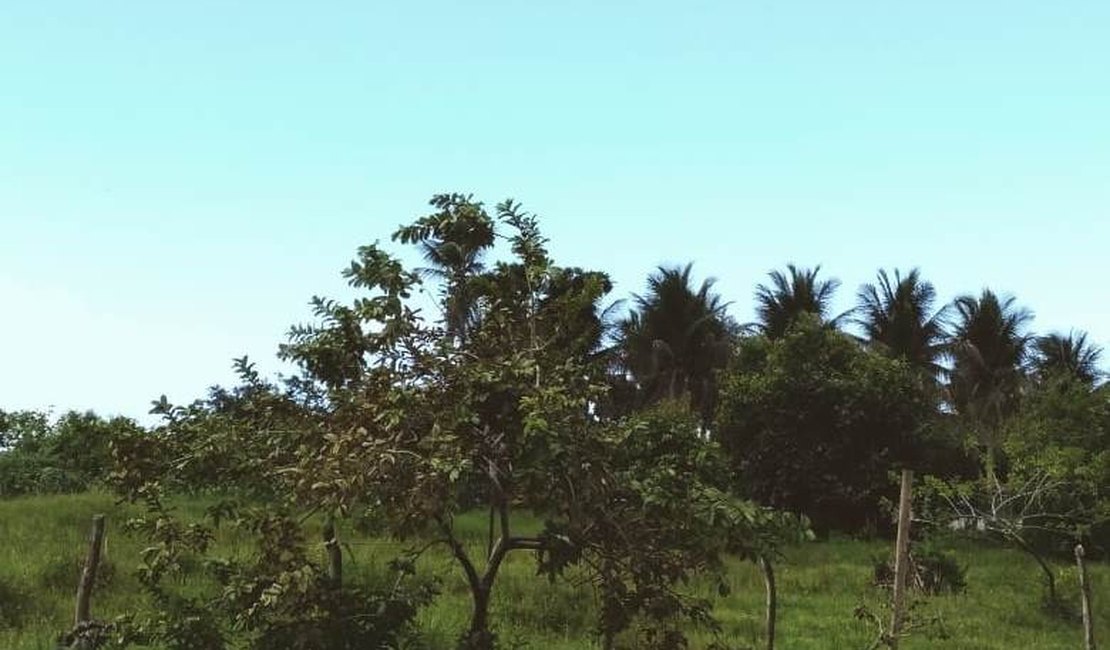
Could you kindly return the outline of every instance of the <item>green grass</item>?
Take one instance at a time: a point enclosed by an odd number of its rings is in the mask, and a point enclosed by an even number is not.
[[[0,502],[0,650],[52,649],[57,633],[67,628],[72,617],[73,597],[91,515],[100,511],[108,515],[105,580],[93,598],[93,614],[104,619],[143,607],[144,600],[133,573],[143,541],[126,536],[120,525],[137,510],[115,504],[109,495],[95,494],[25,498]],[[990,649],[1074,649],[1082,647],[1079,622],[1054,616],[1041,609],[1039,574],[1034,562],[1018,552],[953,541],[952,549],[969,569],[966,594],[928,598],[923,613],[943,619],[944,638],[934,629],[903,641],[901,648]],[[874,635],[869,627],[853,618],[853,610],[862,603],[879,612],[884,593],[870,585],[872,558],[888,551],[885,543],[841,539],[789,548],[786,562],[778,567],[780,600],[779,649],[863,649]],[[588,587],[549,582],[535,576],[534,565],[527,554],[518,554],[506,563],[495,588],[493,613],[500,639],[509,647],[516,641],[530,648],[561,650],[597,648],[593,638],[593,594]],[[442,594],[418,618],[429,648],[449,648],[469,617],[469,595],[459,572],[447,555],[431,553],[421,562],[420,571],[442,578]],[[760,574],[749,564],[734,562],[728,567],[732,593],[717,600],[716,610],[727,640],[742,646],[761,646],[763,590]],[[393,541],[364,537],[345,526],[340,533],[351,551],[344,567],[347,580],[371,581],[403,545]],[[1110,568],[1103,562],[1091,567],[1097,623],[1096,638],[1110,643]],[[482,547],[486,520],[478,514],[460,520],[460,527],[476,551]],[[232,532],[221,532],[216,551],[236,555],[250,552],[247,543]],[[1077,597],[1074,566],[1060,564],[1060,591],[1074,601]],[[186,514],[199,517],[209,502],[195,499],[179,504]],[[690,586],[708,597],[713,591],[707,583]],[[695,648],[708,642],[709,636],[694,635]],[[203,588],[200,578],[183,588]]]

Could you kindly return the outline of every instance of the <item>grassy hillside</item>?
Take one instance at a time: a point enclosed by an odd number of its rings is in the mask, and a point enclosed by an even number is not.
[[[133,573],[142,541],[128,537],[120,528],[130,511],[103,494],[0,500],[0,648],[11,650],[51,649],[56,634],[67,627],[72,617],[73,598],[91,514],[108,513],[105,582],[93,597],[94,616],[106,618],[141,607],[143,600]],[[1040,588],[1035,564],[1017,552],[962,543],[952,546],[969,570],[966,594],[929,598],[922,613],[940,617],[944,625],[903,642],[902,648],[989,649],[1019,648],[1074,649],[1082,645],[1078,622],[1052,617],[1040,608]],[[779,567],[780,609],[780,649],[863,649],[874,636],[871,630],[853,617],[854,608],[863,603],[878,611],[883,593],[871,585],[872,558],[887,552],[886,543],[836,540],[790,548],[786,562]],[[592,595],[589,589],[537,579],[529,555],[511,557],[496,586],[494,612],[500,637],[508,648],[515,642],[531,648],[572,649],[594,648]],[[451,560],[443,554],[428,557],[420,571],[441,576],[443,594],[419,617],[428,648],[449,648],[468,617],[468,593]],[[729,641],[754,647],[761,643],[763,590],[760,575],[749,565],[737,563],[730,567],[731,595],[718,599],[717,611]],[[394,542],[361,536],[346,528],[340,533],[351,546],[344,572],[349,580],[369,580],[401,546]],[[1110,568],[1104,563],[1092,567],[1098,625],[1095,638],[1110,641]],[[231,554],[249,553],[249,548],[230,531],[218,538],[218,550]],[[1063,593],[1074,599],[1076,592],[1074,567],[1059,565]],[[473,544],[481,545],[484,520],[479,515],[465,522]],[[207,504],[201,500],[180,503],[184,511],[199,516]],[[184,588],[203,588],[200,577]],[[709,595],[709,585],[692,585]]]

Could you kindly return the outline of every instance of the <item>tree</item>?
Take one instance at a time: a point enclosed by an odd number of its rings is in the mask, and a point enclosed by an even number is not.
[[[46,413],[32,411],[0,412],[0,497],[28,493],[75,492],[87,489],[103,480],[110,466],[109,443],[114,437],[141,430],[135,422],[124,417],[103,418],[90,411],[85,412],[69,411],[53,419]]]
[[[714,433],[734,460],[734,472],[747,494],[765,505],[810,515],[817,530],[854,529],[879,521],[881,498],[892,496],[893,488],[887,473],[899,465],[914,462],[921,434],[933,415],[932,402],[920,376],[904,362],[873,353],[843,333],[829,329],[812,316],[803,316],[785,336],[773,341],[760,336],[744,340],[722,382],[722,393]]]
[[[953,363],[949,384],[951,401],[956,410],[977,433],[980,445],[985,448],[988,475],[995,471],[1001,421],[1016,409],[1031,337],[1026,330],[1034,315],[1029,310],[1017,307],[1013,297],[1001,298],[991,290],[985,288],[978,298],[968,295],[958,297],[954,303],[956,318],[949,350]]]
[[[128,529],[148,540],[136,575],[150,606],[116,620],[111,626],[116,647],[163,647],[173,650],[219,650],[230,647],[263,650],[359,649],[369,647],[403,647],[414,631],[412,624],[419,607],[430,601],[434,590],[428,582],[416,580],[411,566],[393,563],[393,577],[344,585],[334,564],[323,566],[307,539],[318,525],[314,508],[298,501],[287,471],[306,450],[329,444],[322,423],[329,413],[321,408],[315,388],[301,378],[288,378],[279,384],[263,379],[246,357],[234,361],[240,384],[232,389],[213,387],[206,397],[183,407],[170,404],[164,396],[153,403],[152,413],[163,416],[164,423],[150,431],[136,431],[111,441],[115,463],[110,482],[125,499],[143,504],[146,509],[126,523]],[[202,491],[216,498],[202,519],[181,519],[167,497],[182,491]],[[212,544],[218,528],[231,526],[254,553],[221,554]],[[209,579],[182,589],[189,566],[206,566]]]
[[[983,478],[972,482],[949,484],[934,480],[927,481],[924,493],[929,497],[938,498],[943,505],[921,508],[926,511],[926,520],[935,525],[958,530],[970,530],[990,535],[1030,555],[1037,563],[1043,575],[1046,592],[1046,606],[1057,610],[1061,604],[1057,592],[1055,575],[1042,550],[1038,549],[1034,539],[1037,535],[1047,535],[1069,539],[1074,533],[1076,521],[1074,513],[1070,508],[1057,509],[1052,506],[1061,503],[1060,495],[1067,489],[1065,485],[1044,473],[1036,473],[1026,478],[1011,477],[1005,482],[992,478]]]
[[[931,377],[937,377],[942,371],[940,360],[944,353],[947,336],[945,325],[946,307],[934,311],[936,293],[932,284],[921,279],[919,269],[913,269],[904,277],[896,269],[892,279],[885,270],[878,271],[877,284],[864,284],[858,293],[857,322],[863,329],[865,338],[871,345],[896,358],[902,358]]]
[[[756,293],[758,325],[759,330],[770,339],[781,338],[803,313],[808,313],[834,329],[847,316],[848,312],[829,318],[833,295],[840,284],[836,279],[818,280],[820,265],[812,269],[800,268],[788,263],[786,273],[776,270],[769,273],[771,285],[758,285]]]
[[[1055,333],[1034,339],[1033,366],[1038,377],[1043,380],[1055,375],[1066,375],[1074,377],[1084,384],[1093,385],[1102,375],[1098,365],[1103,350],[1088,341],[1086,332],[1073,332],[1066,335]]]
[[[1061,489],[1046,495],[1045,506],[1053,512],[1068,513],[1069,534],[1096,549],[1110,549],[1110,496],[1105,489],[1110,483],[1110,386],[1094,388],[1077,377],[1067,374],[1055,374],[1031,386],[1018,409],[1004,424],[1004,447],[1011,481],[1027,481],[1043,476]],[[1034,538],[1031,543],[1049,545],[1059,540]]]
[[[412,568],[426,549],[440,546],[450,554],[471,595],[471,621],[460,638],[460,648],[489,649],[495,642],[490,606],[500,569],[509,554],[526,553],[535,557],[538,574],[556,579],[573,565],[596,584],[602,604],[599,631],[607,643],[640,624],[639,647],[676,647],[683,637],[678,618],[710,623],[707,604],[682,593],[681,584],[694,573],[720,568],[720,554],[728,550],[749,558],[771,556],[784,523],[776,514],[730,495],[716,445],[697,436],[697,425],[683,413],[643,414],[616,420],[597,416],[596,407],[605,396],[606,364],[596,353],[600,339],[598,304],[610,288],[605,274],[557,266],[550,258],[536,218],[509,200],[497,206],[496,234],[509,242],[510,258],[448,278],[439,292],[442,318],[427,320],[414,297],[428,275],[409,269],[376,245],[363,246],[344,274],[361,295],[349,305],[314,297],[315,322],[293,328],[280,354],[298,364],[301,373],[292,396],[270,389],[234,391],[219,409],[181,410],[159,404],[170,419],[174,435],[160,437],[171,449],[148,449],[148,439],[119,446],[121,488],[138,498],[150,497],[150,476],[161,482],[188,476],[193,484],[214,476],[223,485],[245,484],[272,491],[288,510],[344,514],[369,508],[391,534],[417,544],[398,564]],[[465,544],[455,520],[481,499],[491,512],[488,543],[480,550]],[[479,205],[454,195],[433,199],[433,205],[451,204],[451,219],[484,221]],[[396,239],[421,244],[440,222],[435,214],[399,231]],[[545,519],[539,534],[522,534],[516,514],[523,510]],[[462,290],[471,306],[462,336],[451,313]],[[275,580],[271,571],[259,578],[239,572],[251,585]],[[289,517],[279,517],[265,530],[284,530]],[[240,448],[257,461],[241,469]],[[151,525],[154,535],[174,527]],[[295,554],[296,543],[278,543]]]
[[[480,202],[473,202],[472,196],[455,193],[436,195],[429,203],[440,211],[424,217],[396,232],[392,239],[408,244],[415,243],[429,266],[418,270],[423,275],[441,281],[445,326],[452,335],[464,339],[476,315],[476,297],[469,284],[470,279],[483,269],[483,255],[493,246],[495,231],[493,219],[488,215]]]
[[[634,306],[631,312],[617,324],[620,369],[630,375],[647,403],[688,398],[692,407],[708,419],[715,401],[716,389],[716,371],[726,364],[731,345],[731,338],[725,310],[727,306],[712,289],[714,280],[704,280],[695,290],[691,276],[692,263],[682,267],[660,267],[649,277],[647,294],[633,296]]]

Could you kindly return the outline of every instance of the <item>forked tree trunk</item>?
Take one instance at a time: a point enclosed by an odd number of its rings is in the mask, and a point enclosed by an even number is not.
[[[470,626],[464,647],[467,650],[493,650],[494,646],[492,633],[489,629],[489,611],[491,590],[486,587],[481,587],[472,590],[473,606]]]

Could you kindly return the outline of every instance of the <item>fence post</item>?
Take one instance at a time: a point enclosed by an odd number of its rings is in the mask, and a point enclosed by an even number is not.
[[[334,516],[329,514],[325,522],[323,534],[325,548],[328,558],[329,574],[329,578],[333,587],[337,589],[341,587],[342,583],[342,553],[336,533],[334,522]]]
[[[105,517],[102,513],[93,516],[93,525],[90,538],[88,552],[79,583],[76,598],[75,626],[90,620],[90,601],[100,560],[105,528]]]
[[[1090,584],[1085,564],[1085,553],[1084,548],[1081,544],[1076,546],[1074,551],[1078,567],[1078,577],[1081,595],[1085,650],[1095,650],[1093,611],[1092,612]]]
[[[895,564],[889,645],[892,649],[896,649],[902,629],[904,614],[905,585],[908,568],[908,554],[912,501],[912,482],[913,474],[912,470],[904,469],[902,473],[895,555]]]

